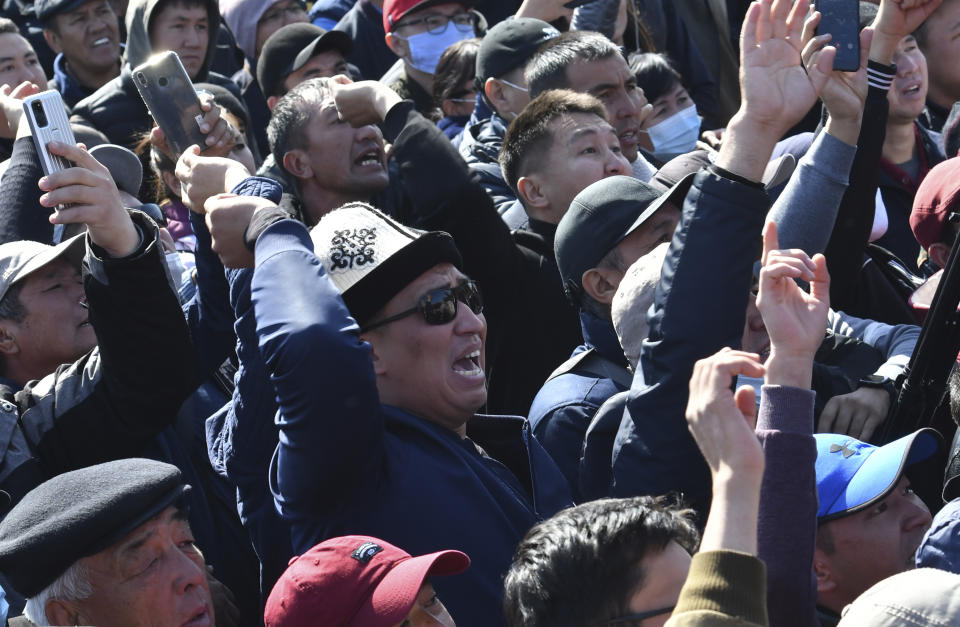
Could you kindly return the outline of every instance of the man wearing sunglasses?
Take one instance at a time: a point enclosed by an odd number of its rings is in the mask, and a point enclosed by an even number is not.
[[[434,0],[385,0],[383,7],[383,23],[387,47],[403,61],[403,67],[396,79],[387,84],[403,98],[412,100],[421,114],[435,122],[443,116],[432,101],[433,76],[441,55],[447,47],[459,41],[476,37],[477,14],[470,12],[466,3],[452,2],[438,2]]]
[[[502,581],[517,542],[533,524],[570,504],[569,493],[558,470],[520,418],[475,415],[486,399],[484,365],[487,328],[479,289],[462,271],[461,255],[449,234],[409,229],[364,203],[351,203],[326,215],[311,232],[266,199],[228,195],[211,198],[205,205],[215,225],[219,214],[253,215],[244,237],[256,260],[251,286],[256,322],[256,338],[277,398],[280,442],[271,462],[271,488],[278,511],[291,525],[294,553],[302,553],[324,539],[358,529],[419,554],[452,547],[473,555],[470,569],[459,577],[434,581],[435,589],[460,625],[504,625],[500,604]],[[239,237],[222,239],[215,228],[212,236],[225,247],[239,245]]]

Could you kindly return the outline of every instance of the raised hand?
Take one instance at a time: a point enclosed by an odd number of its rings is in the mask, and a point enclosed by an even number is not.
[[[202,214],[206,200],[214,195],[227,192],[232,189],[250,174],[240,162],[223,157],[201,156],[199,146],[192,145],[183,153],[176,165],[175,173],[181,184],[181,199],[190,210]]]
[[[68,205],[49,216],[52,224],[66,224],[85,223],[92,242],[104,249],[110,256],[120,258],[132,254],[140,244],[140,236],[121,200],[116,186],[108,170],[82,147],[51,141],[47,146],[50,152],[73,162],[76,166],[41,178],[38,183],[40,188],[46,192],[40,198],[41,205],[52,208],[61,205]]]
[[[259,197],[242,196],[226,193],[211,196],[204,204],[207,225],[211,235],[212,249],[220,258],[224,266],[232,268],[253,267],[254,257],[245,245],[244,236],[254,213],[260,208],[277,206],[270,201]]]
[[[767,382],[809,388],[813,357],[823,340],[829,306],[829,277],[824,256],[817,253],[811,260],[801,249],[779,250],[775,223],[771,221],[764,227],[762,265],[759,292],[756,303],[770,337],[771,355],[767,365]],[[806,292],[796,283],[798,279],[810,284],[810,292]]]
[[[860,32],[860,65],[857,72],[831,71],[821,94],[821,98],[829,114],[826,131],[835,137],[851,145],[857,145],[864,106],[868,92],[867,65],[870,48],[874,31],[869,27]],[[809,39],[801,54],[806,68],[817,64],[821,55],[829,48],[830,34],[823,34]],[[816,13],[804,25],[805,33],[803,38],[807,39],[819,23],[820,14]]]
[[[717,353],[696,363],[690,382],[690,392],[686,412],[688,426],[710,468],[715,481],[740,477],[746,473],[759,481],[763,471],[763,452],[754,432],[756,425],[756,397],[752,387],[743,386],[734,393],[731,389],[732,381],[739,375],[762,377],[765,370],[756,354],[724,348]]]
[[[340,119],[356,127],[381,123],[392,106],[396,104],[402,100],[399,95],[387,86],[377,81],[367,81],[351,82],[345,77],[334,77],[328,84],[332,90],[334,99]]]
[[[809,5],[806,0],[759,0],[750,4],[741,34],[741,68],[740,72],[742,111],[756,124],[766,126],[778,132],[778,138],[807,113],[816,101],[826,82],[832,67],[835,51],[828,48],[822,51],[815,63],[805,70],[800,56],[804,46],[804,23]]]

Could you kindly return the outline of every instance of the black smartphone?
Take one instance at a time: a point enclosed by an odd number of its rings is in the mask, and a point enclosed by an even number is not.
[[[828,45],[833,45],[837,51],[833,66],[833,70],[850,71],[858,71],[860,63],[859,27],[859,5],[858,0],[816,0],[815,7],[821,14],[821,19],[817,29],[817,35],[829,33],[832,37]]]
[[[189,145],[198,144],[203,150],[206,137],[201,131],[199,126],[203,116],[199,97],[177,54],[172,51],[166,51],[152,56],[144,63],[136,67],[133,71],[134,82],[142,98],[155,121],[164,134],[168,144],[178,158]]]

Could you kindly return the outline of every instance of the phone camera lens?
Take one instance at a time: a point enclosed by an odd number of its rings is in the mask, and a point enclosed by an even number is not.
[[[44,111],[42,102],[38,100],[32,103],[33,110],[35,119],[37,123],[40,127],[44,127],[48,125],[47,118]]]
[[[161,77],[158,79],[158,83],[160,87],[166,87],[168,83],[168,79],[165,77]]]

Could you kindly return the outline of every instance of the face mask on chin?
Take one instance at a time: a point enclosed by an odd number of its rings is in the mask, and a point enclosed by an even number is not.
[[[443,53],[449,46],[462,40],[475,37],[473,29],[466,32],[459,31],[451,21],[447,23],[445,30],[439,33],[422,32],[407,38],[395,36],[408,42],[410,52],[409,61],[413,67],[425,73],[433,75],[440,58]]]
[[[700,131],[701,121],[695,106],[691,106],[678,112],[659,123],[645,130],[654,146],[653,153],[657,158],[666,161],[676,156],[694,150]]]

